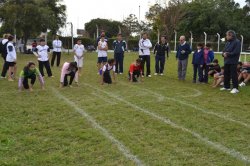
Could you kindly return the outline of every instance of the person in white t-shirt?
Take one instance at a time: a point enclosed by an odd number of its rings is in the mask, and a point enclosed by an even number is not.
[[[49,61],[49,54],[50,50],[49,45],[48,47],[45,43],[45,41],[46,40],[42,39],[40,40],[40,44],[38,45],[33,53],[34,53],[34,55],[38,57],[39,66],[39,70],[42,76],[44,77],[44,74],[43,67],[45,67],[48,75],[48,77],[53,77]]]
[[[102,34],[101,39],[98,43],[98,63],[97,61],[98,72],[99,74],[99,71],[103,65],[104,64],[107,62],[107,56],[108,44],[105,40],[105,36],[103,35]]]
[[[8,38],[7,50],[6,62],[7,62],[9,68],[8,73],[8,81],[14,81],[13,78],[15,78],[16,70],[16,61],[17,59],[16,50],[13,44],[14,37],[11,34]]]
[[[84,52],[85,50],[84,45],[83,45],[81,40],[79,38],[77,41],[77,44],[75,44],[73,51],[75,54],[74,56],[74,60],[77,64],[78,70],[78,75],[81,76],[81,71],[83,66]]]
[[[116,75],[115,73],[116,69],[115,65],[116,63],[114,58],[110,59],[109,59],[107,63],[104,66],[103,64],[102,71],[102,80],[101,84],[103,85],[104,83],[111,84],[112,84],[112,80],[111,76],[110,71],[112,71],[113,78],[113,82],[117,81],[116,80]]]
[[[53,44],[53,53],[51,61],[51,65],[52,67],[54,66],[54,62],[57,57],[57,67],[59,67],[60,63],[61,56],[62,46],[62,42],[63,41],[59,40],[59,36],[56,36],[56,37],[52,44]]]

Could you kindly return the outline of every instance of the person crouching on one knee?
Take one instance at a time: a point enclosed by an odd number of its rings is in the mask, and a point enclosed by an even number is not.
[[[142,73],[143,73],[141,64],[141,60],[139,57],[137,60],[130,65],[129,74],[128,72],[129,76],[129,81],[132,82],[138,82],[138,78],[140,77],[140,81],[143,82],[143,80]]]
[[[110,72],[112,69],[113,81],[114,83],[116,80],[116,76],[115,72],[116,70],[115,65],[116,63],[114,59],[112,58],[113,59],[108,59],[108,63],[103,66],[102,69],[102,79],[101,84],[103,85],[104,83],[111,84],[112,84],[112,80]]]
[[[65,87],[67,86],[72,87],[72,83],[74,79],[76,84],[78,87],[78,70],[77,63],[75,62],[65,62],[63,65],[61,72],[60,83],[60,87],[63,88],[61,87]],[[68,78],[69,76],[69,80],[68,82]]]
[[[40,82],[41,87],[44,91],[44,80],[39,70],[35,67],[35,63],[33,62],[29,62],[24,68],[21,72],[20,74],[19,81],[19,91],[22,91],[23,87],[25,89],[30,89],[28,90],[33,91],[33,87],[35,83],[37,76]],[[30,85],[29,83],[29,79],[31,80]]]

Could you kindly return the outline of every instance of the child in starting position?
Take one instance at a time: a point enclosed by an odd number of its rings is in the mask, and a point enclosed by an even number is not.
[[[33,91],[33,87],[35,83],[36,79],[37,76],[40,82],[41,88],[44,89],[44,80],[41,74],[37,68],[35,67],[35,63],[33,62],[29,62],[24,68],[21,72],[20,75],[19,82],[18,87],[19,85],[19,91],[22,91],[23,87],[25,89],[30,89],[28,90]],[[31,81],[30,86],[28,80],[30,79]]]
[[[115,69],[116,71],[115,64],[116,63],[114,59],[109,59],[107,64],[105,64],[102,68],[102,73],[101,71],[102,76],[102,80],[101,84],[103,85],[104,83],[111,84],[112,84],[112,80],[110,72],[112,70],[113,79],[114,83],[116,79]]]
[[[130,65],[128,76],[129,76],[129,81],[132,82],[138,82],[138,78],[140,77],[140,81],[143,82],[142,71],[141,63],[141,59],[139,57],[137,60]]]
[[[63,65],[61,72],[60,83],[60,88],[65,87],[69,85],[71,88],[73,80],[75,79],[75,82],[78,86],[78,70],[77,63],[75,62],[65,62]],[[68,77],[70,77],[69,83],[68,81]]]

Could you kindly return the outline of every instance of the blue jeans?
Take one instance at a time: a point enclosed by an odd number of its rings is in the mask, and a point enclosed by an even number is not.
[[[161,56],[157,55],[155,57],[155,72],[158,73],[163,73],[165,64],[165,58],[166,60],[165,56]]]
[[[114,72],[119,73],[117,72],[122,73],[123,73],[123,65],[124,57],[124,53],[116,53],[114,54],[114,58],[116,62],[115,68],[116,66],[116,71]]]
[[[193,69],[194,71],[193,76],[193,80],[196,81],[197,77],[197,73],[198,71],[199,82],[203,82],[203,72],[202,67],[199,67],[202,65],[197,64],[193,64]]]

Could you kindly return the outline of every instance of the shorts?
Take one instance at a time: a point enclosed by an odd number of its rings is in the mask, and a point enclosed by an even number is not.
[[[98,57],[98,59],[97,63],[103,63],[107,62],[107,57]]]
[[[78,67],[82,68],[83,66],[83,57],[79,59],[79,57],[78,59],[76,55],[74,56],[74,60],[77,64],[77,68]]]
[[[16,65],[16,62],[7,62],[7,65],[10,67],[12,67]]]

